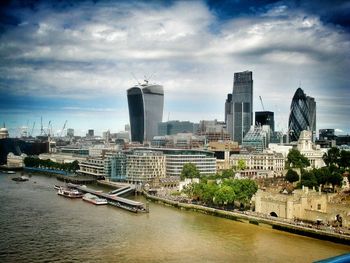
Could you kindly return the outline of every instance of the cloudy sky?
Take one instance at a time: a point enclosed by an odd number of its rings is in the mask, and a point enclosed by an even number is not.
[[[265,110],[275,111],[276,129],[286,129],[291,99],[299,84],[307,95],[314,97],[317,103],[317,128],[335,128],[341,133],[350,133],[350,78],[350,1],[344,1],[178,1],[130,1],[12,1],[1,5],[0,18],[0,121],[5,122],[12,136],[17,136],[20,126],[32,126],[36,122],[35,133],[39,132],[41,115],[45,126],[51,120],[54,131],[58,133],[67,119],[67,126],[75,129],[77,135],[85,134],[87,129],[94,128],[97,134],[109,129],[113,132],[122,130],[129,121],[126,94],[128,88],[140,81],[146,76],[152,82],[164,85],[165,97],[164,120],[188,120],[197,122],[203,119],[224,119],[224,104],[227,94],[232,91],[233,73],[247,70],[253,71],[254,87],[254,111],[262,110],[259,95],[263,100]]]

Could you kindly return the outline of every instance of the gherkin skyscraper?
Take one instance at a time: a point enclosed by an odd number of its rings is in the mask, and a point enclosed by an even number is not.
[[[298,141],[301,131],[308,130],[312,131],[313,139],[315,138],[316,126],[316,103],[313,97],[306,96],[303,90],[299,87],[296,91],[293,97],[290,110],[289,123],[289,127],[290,137],[291,141]]]

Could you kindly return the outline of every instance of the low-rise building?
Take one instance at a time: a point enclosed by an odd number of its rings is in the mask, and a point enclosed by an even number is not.
[[[251,154],[234,154],[230,156],[230,167],[238,166],[238,162],[242,159],[245,163],[247,170],[256,171],[250,175],[258,174],[257,171],[273,171],[273,176],[282,176],[283,171],[285,168],[285,159],[281,153],[255,153]],[[272,173],[267,173],[270,174]]]
[[[242,146],[253,150],[257,152],[263,152],[263,150],[267,148],[269,143],[270,143],[270,126],[268,125],[265,125],[261,126],[251,126],[250,130],[248,132],[244,137],[242,142]]]
[[[90,157],[86,160],[79,163],[80,170],[76,171],[80,174],[89,176],[93,176],[98,178],[102,178],[106,177],[105,168],[105,159],[96,157]]]
[[[24,160],[27,156],[26,154],[22,154],[18,156],[19,155],[14,155],[11,151],[7,156],[7,167],[10,168],[19,168],[24,167]]]
[[[255,200],[255,211],[262,214],[293,220],[293,219],[316,222],[331,223],[335,221],[335,218],[342,218],[342,225],[346,227],[350,227],[350,210],[349,206],[340,204],[332,201],[336,195],[334,194],[326,194],[319,191],[311,190],[304,186],[303,189],[294,190],[292,194],[284,194],[258,190],[253,199]]]
[[[326,150],[325,149],[321,149],[319,145],[315,145],[312,141],[312,133],[313,132],[304,130],[300,134],[300,136],[297,144],[297,148],[300,152],[302,154],[309,159],[311,168],[320,168],[325,166],[325,164],[323,160],[323,156],[326,152]]]
[[[152,147],[165,148],[189,149],[202,148],[204,147],[206,140],[205,136],[202,136],[194,135],[191,133],[180,133],[175,135],[159,136],[155,136],[153,139],[151,143]]]
[[[216,157],[209,157],[204,154],[184,154],[178,153],[180,154],[166,154],[166,172],[167,176],[180,176],[183,168],[184,164],[191,163],[195,165],[201,175],[212,175],[216,173]]]
[[[238,154],[240,151],[238,143],[233,141],[219,141],[215,142],[209,142],[208,146],[208,150],[214,152],[214,157],[215,155],[217,162],[216,160],[217,170],[218,172],[229,169],[231,168],[230,161],[230,155],[233,154]]]
[[[81,162],[86,160],[87,158],[88,157],[74,155],[74,154],[55,153],[44,153],[39,155],[39,159],[44,160],[48,160],[48,159],[54,162],[61,163],[61,164],[66,163],[71,163],[75,161]]]

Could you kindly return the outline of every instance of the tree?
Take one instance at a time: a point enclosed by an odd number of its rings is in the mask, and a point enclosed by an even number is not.
[[[235,200],[236,200],[244,204],[248,204],[250,201],[252,197],[256,192],[258,188],[257,184],[253,181],[249,179],[243,179],[239,180],[235,179],[228,179],[223,182],[223,185],[226,185],[231,186],[235,194]]]
[[[350,151],[342,150],[340,153],[340,155],[339,166],[344,168],[345,169],[349,168],[350,166]]]
[[[241,171],[246,169],[246,164],[245,160],[239,159],[237,164],[237,168],[240,172]]]
[[[307,167],[310,166],[310,162],[305,156],[301,154],[299,150],[295,149],[291,149],[288,154],[287,157],[287,167],[291,167],[300,168],[302,169]]]
[[[185,163],[183,167],[181,173],[181,178],[182,180],[186,178],[198,178],[200,177],[200,173],[195,165],[196,164],[189,163]]]
[[[301,180],[299,184],[298,185],[299,187],[303,186],[307,186],[307,187],[311,188],[315,186],[316,187],[318,186],[318,182],[314,173],[312,172],[303,172],[301,176]]]
[[[233,203],[233,202],[235,199],[235,193],[231,186],[225,185],[224,185],[217,190],[214,195],[214,203],[220,205],[227,205]]]
[[[332,173],[331,173],[328,179],[328,181],[331,185],[332,183],[333,189],[334,187],[335,186],[340,186],[342,185],[343,177],[338,173],[334,172]]]
[[[285,178],[288,182],[292,183],[297,181],[299,180],[299,176],[298,173],[291,169],[289,169],[286,174]]]
[[[338,166],[340,157],[340,152],[338,148],[334,147],[332,147],[332,148],[328,150],[328,152],[323,155],[323,159],[325,163],[328,167],[332,165]]]
[[[234,173],[232,169],[225,169],[227,170],[223,170],[222,173],[221,177],[224,178],[229,178],[234,176]]]

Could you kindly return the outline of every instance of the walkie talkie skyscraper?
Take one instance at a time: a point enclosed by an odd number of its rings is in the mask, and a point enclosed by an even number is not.
[[[129,109],[129,114],[131,134],[131,141],[143,143],[145,141],[151,141],[153,137],[157,135],[158,129],[158,123],[162,122],[164,101],[164,94],[163,87],[159,85],[153,84],[149,84],[146,80],[144,84],[137,85],[127,90],[128,105]]]

